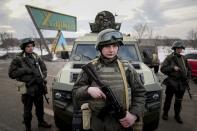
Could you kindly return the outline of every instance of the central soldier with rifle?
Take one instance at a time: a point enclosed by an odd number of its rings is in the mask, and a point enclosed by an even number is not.
[[[96,49],[100,52],[100,56],[81,68],[82,70],[77,79],[74,85],[73,90],[74,116],[73,114],[73,131],[80,131],[84,130],[99,131],[142,131],[142,127],[143,115],[145,103],[145,89],[138,75],[132,65],[127,61],[123,60],[118,57],[118,51],[121,46],[124,46],[123,39],[123,35],[119,31],[112,29],[105,29],[98,34],[97,41]]]
[[[45,77],[46,79],[47,75],[47,70],[46,66],[40,57],[35,53],[33,51],[35,44],[33,39],[31,38],[26,38],[21,41],[20,49],[21,47],[22,51],[22,52],[17,55],[12,61],[10,65],[9,72],[9,77],[18,81],[18,90],[23,90],[22,95],[22,102],[24,106],[24,110],[23,119],[24,117],[23,123],[25,124],[26,130],[27,131],[31,131],[32,110],[33,104],[35,105],[37,120],[38,118],[38,127],[51,128],[51,125],[47,123],[44,119],[44,107],[43,94],[48,104],[48,100],[46,97],[47,90]]]

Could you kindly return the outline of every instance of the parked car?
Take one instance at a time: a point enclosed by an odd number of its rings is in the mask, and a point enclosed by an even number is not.
[[[189,64],[190,64],[192,72],[192,77],[197,83],[197,53],[188,53],[190,54],[186,54],[185,56],[187,59]]]
[[[143,61],[148,67],[153,68],[155,73],[158,73],[159,69],[160,63],[158,56],[157,48],[158,47],[149,45],[145,46],[141,46],[143,45],[139,46],[140,52],[142,53],[142,57]]]

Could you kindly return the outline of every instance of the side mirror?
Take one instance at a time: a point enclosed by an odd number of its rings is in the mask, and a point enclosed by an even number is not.
[[[69,52],[67,51],[61,51],[61,58],[64,59],[69,59]]]

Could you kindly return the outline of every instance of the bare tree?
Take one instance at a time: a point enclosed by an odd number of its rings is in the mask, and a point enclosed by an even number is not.
[[[14,40],[13,37],[12,33],[4,32],[0,32],[0,38],[2,42],[2,43],[1,47],[6,49],[6,50],[8,54],[8,51],[9,47],[10,47],[17,43],[15,38]]]
[[[133,29],[134,29],[136,34],[135,38],[137,41],[139,45],[141,42],[142,37],[143,39],[144,34],[147,29],[147,24],[146,23],[142,24],[144,23],[139,23],[135,25],[134,25]]]
[[[197,47],[197,28],[195,29],[193,29],[190,31],[188,33],[189,44],[194,48],[196,49]]]
[[[136,39],[139,45],[142,41],[140,40],[145,39],[152,39],[153,37],[153,28],[149,25],[146,23],[137,23],[133,28],[135,32],[134,39]]]
[[[6,40],[7,39],[13,38],[12,37],[12,33],[2,32],[0,32],[0,37],[2,42]]]
[[[147,25],[146,34],[148,39],[152,39],[153,37],[153,28],[149,25]]]
[[[164,44],[167,46],[172,46],[172,43],[177,40],[177,39],[166,37],[168,36],[164,36],[163,39]]]
[[[154,46],[162,45],[161,44],[161,42],[162,36],[156,35],[158,36],[153,37],[155,38],[151,37],[149,38],[152,39],[153,39]]]

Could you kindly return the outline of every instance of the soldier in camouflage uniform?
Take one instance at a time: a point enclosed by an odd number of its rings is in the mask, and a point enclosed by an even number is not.
[[[105,106],[105,100],[106,96],[105,95],[94,81],[82,70],[73,88],[73,93],[74,109],[78,108],[80,111],[80,106],[84,103],[88,101],[90,108],[92,112],[90,126],[91,131],[123,131],[132,130],[134,124],[142,119],[144,109],[145,99],[145,89],[140,80],[138,75],[133,67],[129,63],[122,60],[117,56],[118,51],[119,47],[123,45],[123,37],[120,32],[113,29],[105,29],[98,34],[96,49],[100,52],[100,56],[96,59],[90,62],[101,80],[109,86],[117,99],[121,104],[124,108],[126,112],[126,116],[123,118],[118,120],[114,118],[114,113],[106,111],[102,116],[102,120],[98,115]],[[119,62],[123,64],[125,75],[125,80],[128,85],[127,91],[125,91],[124,79],[121,75],[120,67],[118,63]],[[129,103],[129,108],[127,111],[126,104],[126,100],[127,94],[128,92]],[[142,130],[142,125],[139,125],[138,130]]]
[[[21,41],[23,43],[19,46],[22,50],[22,52],[17,55],[13,60],[10,65],[9,70],[9,77],[16,80],[21,82],[24,83],[26,90],[22,95],[22,102],[24,105],[24,113],[23,115],[24,119],[24,123],[26,127],[26,131],[31,131],[31,127],[32,113],[31,114],[33,103],[34,103],[36,111],[36,115],[38,120],[38,127],[42,127],[49,128],[51,127],[51,125],[47,123],[44,119],[43,95],[46,91],[47,90],[42,87],[44,81],[47,82],[43,79],[45,79],[47,75],[47,69],[44,63],[41,59],[37,54],[33,52],[33,49],[35,45],[34,40],[31,38],[26,38]]]
[[[168,76],[163,82],[166,86],[166,90],[165,92],[166,96],[163,109],[163,114],[162,118],[165,120],[168,120],[168,112],[170,108],[171,103],[173,96],[174,95],[175,95],[175,99],[174,108],[175,115],[174,117],[177,122],[181,124],[184,122],[180,116],[182,101],[186,88],[188,88],[188,80],[190,77],[191,71],[190,73],[190,68],[188,64],[187,60],[184,56],[180,54],[182,51],[182,49],[186,49],[185,48],[182,41],[175,41],[173,44],[172,49],[174,52],[168,56],[167,57],[164,61],[161,67],[161,72]]]

